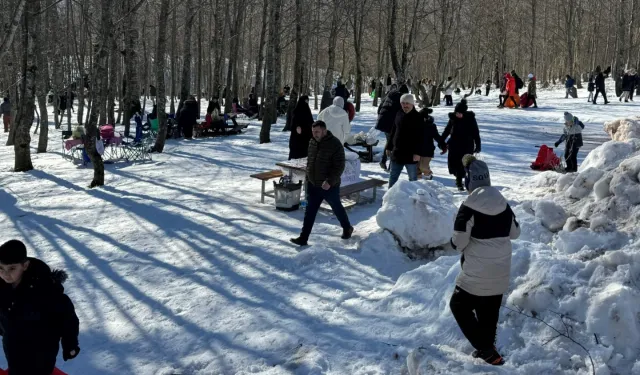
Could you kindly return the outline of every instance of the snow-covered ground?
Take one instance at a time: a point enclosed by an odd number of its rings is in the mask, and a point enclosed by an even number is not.
[[[458,329],[447,305],[459,267],[459,256],[446,248],[428,260],[412,261],[401,251],[392,233],[380,229],[376,215],[384,200],[353,208],[348,214],[356,229],[352,240],[341,241],[338,222],[331,214],[319,214],[309,246],[301,251],[287,241],[299,233],[303,212],[275,212],[272,201],[260,205],[260,183],[248,175],[275,168],[275,162],[287,160],[288,135],[279,123],[273,128],[271,144],[258,144],[259,126],[251,126],[245,134],[231,137],[168,141],[165,152],[144,163],[106,165],[105,187],[88,190],[93,170],[61,159],[60,132],[51,130],[48,154],[33,154],[34,172],[13,174],[13,147],[0,147],[0,239],[20,238],[26,242],[31,254],[70,273],[65,289],[75,303],[81,323],[80,357],[58,366],[70,374],[341,374],[591,374],[589,355],[578,345],[558,335],[543,323],[504,308],[501,314],[497,346],[508,362],[499,370],[470,358],[471,347]],[[640,251],[637,238],[638,206],[616,197],[637,195],[638,164],[614,171],[622,160],[610,149],[589,162],[596,170],[561,178],[529,169],[540,144],[552,145],[562,133],[563,111],[569,111],[585,123],[585,146],[578,157],[581,162],[591,150],[612,138],[604,131],[604,122],[638,113],[638,103],[620,104],[613,95],[608,106],[587,103],[584,89],[579,99],[564,99],[564,89],[539,90],[539,109],[497,109],[497,92],[487,97],[469,97],[469,108],[477,113],[483,144],[481,157],[489,165],[493,184],[502,188],[522,224],[523,236],[514,243],[511,290],[504,300],[507,307],[538,317],[575,339],[591,353],[598,374],[640,374]],[[446,157],[437,155],[432,165],[438,184],[400,182],[397,189],[416,189],[416,203],[449,209],[449,200],[457,206],[466,196],[453,190],[454,180],[447,174]],[[366,99],[354,123],[354,132],[367,131],[375,125],[376,111]],[[362,177],[389,178],[375,163],[362,165]],[[441,132],[451,108],[437,107],[433,113]],[[610,193],[597,201],[593,189],[608,190],[597,183],[608,172]],[[397,212],[397,220],[419,219],[428,209],[408,215]],[[438,192],[445,201],[430,205],[421,201]],[[428,220],[412,227],[433,231]],[[6,143],[6,134],[0,134],[0,144]],[[629,145],[617,148],[633,151]]]

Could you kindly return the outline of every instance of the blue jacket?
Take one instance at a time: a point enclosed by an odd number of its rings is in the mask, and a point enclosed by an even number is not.
[[[565,83],[565,88],[570,88],[574,86],[575,82],[576,81],[572,78],[568,79]]]

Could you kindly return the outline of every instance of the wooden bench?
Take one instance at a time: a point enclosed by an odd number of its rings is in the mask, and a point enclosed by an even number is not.
[[[277,178],[283,177],[283,173],[282,170],[270,170],[272,171],[267,171],[260,173],[250,175],[250,177],[255,178],[262,181],[261,196],[261,203],[264,203],[264,196],[270,197],[275,199],[274,191],[266,191],[266,182],[272,179]]]
[[[377,194],[377,188],[384,186],[388,181],[373,178],[375,179],[368,179],[344,186],[341,186],[339,194],[343,203],[343,206],[347,209],[357,205],[363,202],[368,203],[376,202]],[[373,189],[373,193],[371,198],[361,199],[360,193],[369,189]],[[327,211],[331,211],[330,205],[323,203],[320,208]],[[355,194],[355,200],[349,197]]]

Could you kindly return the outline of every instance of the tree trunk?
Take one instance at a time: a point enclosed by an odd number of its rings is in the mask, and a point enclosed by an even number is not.
[[[176,113],[175,103],[176,89],[176,79],[177,75],[176,60],[175,51],[177,47],[177,10],[174,9],[172,17],[172,35],[170,52],[171,68],[171,86],[170,113],[175,115]]]
[[[13,14],[14,16],[9,25],[5,25],[5,31],[8,27],[8,32],[4,32],[4,37],[2,40],[2,44],[0,44],[0,61],[4,61],[5,58],[13,43],[13,40],[17,29],[20,24],[21,19],[23,19],[24,8],[25,8],[27,1],[25,0],[19,0],[19,1]]]
[[[47,87],[49,80],[47,56],[44,49],[39,48],[36,54],[36,63],[39,69],[39,74],[37,74],[36,93],[40,114],[40,127],[37,153],[43,153],[47,152],[48,142],[48,112],[46,103]],[[46,38],[45,29],[45,17],[35,17],[35,31],[33,35],[33,41],[34,45],[41,45]],[[36,13],[40,13],[40,2],[36,1],[32,10]]]
[[[128,136],[130,131],[130,119],[135,115],[136,109],[140,104],[140,87],[138,71],[138,54],[137,50],[139,41],[138,31],[137,27],[133,0],[127,0],[128,4],[127,9],[128,15],[125,26],[125,71],[126,89],[124,93],[124,114],[123,119],[125,136]]]
[[[339,13],[337,1],[335,0],[333,2],[331,25],[329,37],[328,42],[328,63],[325,75],[323,91],[327,90],[331,87],[333,80],[334,67],[335,63],[336,47],[339,24]]]
[[[303,14],[302,4],[302,0],[295,0],[296,9],[295,22],[295,51],[294,74],[293,86],[291,91],[290,96],[286,119],[286,124],[282,131],[290,131],[292,126],[291,122],[293,113],[297,103],[299,93],[302,89],[303,73],[303,66],[302,45],[303,41],[302,36],[302,28],[301,26]]]
[[[191,41],[193,21],[195,15],[195,11],[193,8],[193,0],[185,0],[185,14],[183,55],[182,80],[180,94],[180,101],[178,107],[178,114],[180,111],[184,102],[190,94],[191,88],[191,66],[192,54]]]
[[[237,71],[236,64],[237,66],[238,53],[240,46],[236,45],[235,48],[230,48],[230,53],[226,81],[225,112],[228,113],[232,111],[232,98],[238,95],[237,88],[238,87],[237,80]],[[231,30],[232,35],[240,33],[242,26],[244,16],[245,0],[239,0],[240,4],[236,8],[237,12],[234,19],[233,26]],[[236,80],[233,79],[235,75]],[[236,38],[238,41],[240,38]]]
[[[158,31],[155,72],[157,89],[157,111],[159,130],[154,147],[154,151],[161,153],[164,148],[167,130],[166,101],[165,76],[165,72],[167,36],[167,28],[161,27]],[[169,11],[170,0],[162,0],[160,6],[159,25],[167,19]]]
[[[276,122],[277,118],[276,109],[276,103],[278,96],[278,90],[276,84],[276,70],[280,69],[277,63],[276,54],[279,49],[279,43],[278,24],[280,16],[280,11],[282,0],[272,0],[269,21],[269,38],[266,53],[266,79],[265,100],[263,108],[264,111],[260,136],[260,143],[270,143],[270,133],[272,124]]]
[[[256,65],[255,80],[255,86],[256,98],[260,98],[262,95],[262,74],[264,57],[265,53],[264,52],[265,46],[266,34],[268,22],[268,6],[269,0],[264,0],[263,3],[262,20],[262,24],[260,36],[260,41],[259,45],[258,56]]]
[[[35,1],[30,1],[27,12],[23,12],[23,39],[22,47],[23,51],[22,62],[22,77],[20,85],[20,99],[18,103],[18,114],[14,126],[14,149],[15,155],[14,172],[25,172],[33,169],[30,151],[30,128],[33,121],[35,106],[35,97],[36,75],[37,69],[34,48],[35,48],[33,38],[35,33],[33,29],[31,15],[36,12],[33,10]]]

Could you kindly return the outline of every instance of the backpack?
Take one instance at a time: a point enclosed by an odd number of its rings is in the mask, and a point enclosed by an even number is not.
[[[516,86],[518,89],[522,89],[524,87],[524,83],[522,79],[518,76],[516,76]]]

